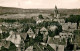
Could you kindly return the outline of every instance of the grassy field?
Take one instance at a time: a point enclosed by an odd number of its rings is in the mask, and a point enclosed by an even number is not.
[[[25,9],[17,8],[5,7],[1,7],[0,5],[0,15],[7,14],[26,14],[24,13],[28,14],[29,12],[29,14],[34,13],[39,13],[43,14],[44,13],[49,14],[54,13],[54,8],[52,9]],[[76,14],[80,15],[80,9],[58,9],[59,11],[59,13],[68,14]]]

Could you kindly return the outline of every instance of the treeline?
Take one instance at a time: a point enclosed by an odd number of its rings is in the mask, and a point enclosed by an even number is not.
[[[8,12],[6,13],[0,13],[0,15],[9,14],[19,14],[17,13],[12,13]]]
[[[30,18],[18,19],[7,19],[1,18],[0,21],[1,22],[13,23],[15,22],[26,23],[36,23],[36,21]]]

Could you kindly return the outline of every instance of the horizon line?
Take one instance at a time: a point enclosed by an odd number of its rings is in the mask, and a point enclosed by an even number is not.
[[[55,9],[55,7],[53,8],[25,8],[17,7],[13,7],[9,6],[11,7],[5,6],[0,6],[0,7],[4,7],[13,8],[25,9]],[[80,8],[60,8],[56,7],[59,9],[80,9]]]

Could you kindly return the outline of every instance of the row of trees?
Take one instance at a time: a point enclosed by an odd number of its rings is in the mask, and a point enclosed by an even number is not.
[[[77,23],[79,26],[80,19],[80,15],[70,15],[70,17],[65,19],[67,23],[68,22]]]
[[[15,22],[26,23],[36,23],[36,21],[30,18],[18,19],[7,19],[9,18],[5,19],[1,18],[0,21],[1,22],[13,23]]]

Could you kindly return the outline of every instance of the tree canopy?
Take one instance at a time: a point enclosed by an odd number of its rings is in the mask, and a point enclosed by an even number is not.
[[[68,22],[77,23],[79,26],[80,19],[80,15],[70,15],[70,17],[65,19],[67,23]]]
[[[40,20],[41,19],[44,19],[42,15],[39,15]]]

